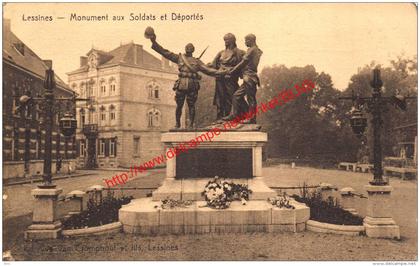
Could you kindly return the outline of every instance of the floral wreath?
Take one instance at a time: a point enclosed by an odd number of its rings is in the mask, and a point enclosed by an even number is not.
[[[210,180],[207,184],[202,194],[205,198],[208,207],[218,209],[225,209],[229,207],[231,202],[235,200],[241,200],[243,205],[245,205],[247,200],[249,200],[249,196],[252,192],[247,185],[239,184],[235,184],[234,182],[226,180],[221,180],[217,175],[214,180]]]

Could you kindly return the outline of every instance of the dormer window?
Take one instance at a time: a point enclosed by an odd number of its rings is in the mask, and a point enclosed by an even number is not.
[[[89,57],[88,59],[88,63],[89,69],[96,69],[97,65],[98,62],[97,57],[93,52]]]
[[[22,55],[26,54],[25,53],[25,45],[21,42],[16,42],[18,43],[14,43],[14,48]]]

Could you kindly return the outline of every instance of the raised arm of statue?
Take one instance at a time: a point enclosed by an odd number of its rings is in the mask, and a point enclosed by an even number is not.
[[[175,63],[178,63],[179,61],[179,55],[172,52],[164,48],[156,42],[156,40],[152,41],[152,49],[159,53],[160,54],[167,59]]]

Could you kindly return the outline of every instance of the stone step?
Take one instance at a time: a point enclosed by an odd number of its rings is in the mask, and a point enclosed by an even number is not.
[[[254,200],[248,201],[246,205],[242,205],[240,201],[234,201],[228,209],[218,210],[206,207],[206,201],[194,201],[192,205],[186,208],[177,207],[172,209],[162,209],[159,207],[160,203],[148,198],[134,199],[131,203],[122,207],[119,212],[119,220],[123,225],[123,230],[128,233],[133,233],[145,235],[166,234],[189,234],[218,232],[219,233],[252,232],[269,232],[290,231],[295,232],[305,230],[305,224],[309,217],[309,208],[305,205],[291,200],[291,204],[295,206],[295,209],[280,209],[271,205],[267,201],[259,200]]]
[[[197,201],[204,200],[204,196],[201,195],[206,185],[211,178],[205,178],[183,179],[180,180],[171,178],[166,178],[161,186],[157,190],[152,193],[152,200],[157,201],[163,200],[168,198],[176,200],[190,200]],[[251,189],[252,192],[250,196],[250,200],[266,200],[270,197],[274,197],[278,194],[266,185],[261,178],[254,178],[250,179],[231,179],[234,183],[241,184],[247,184],[249,189]]]

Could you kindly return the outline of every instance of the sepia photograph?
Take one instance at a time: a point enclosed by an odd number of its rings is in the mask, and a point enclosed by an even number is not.
[[[27,2],[3,2],[2,35],[2,111],[2,230],[3,262],[18,261],[267,261],[323,263],[327,261],[350,263],[369,262],[373,265],[415,265],[418,259],[418,122],[418,2],[373,3],[279,2],[274,3],[224,2],[205,3]]]

